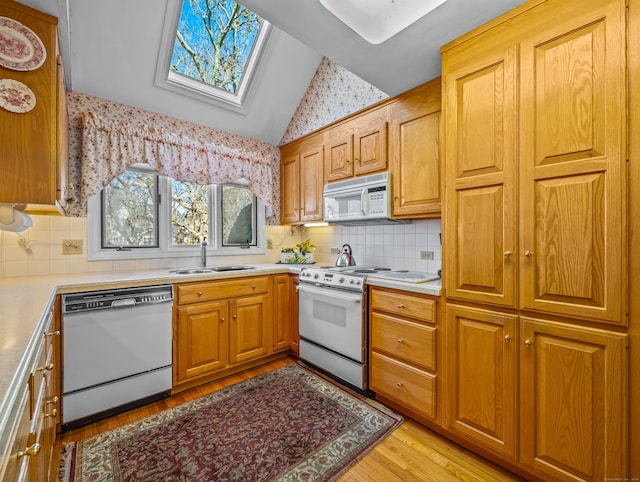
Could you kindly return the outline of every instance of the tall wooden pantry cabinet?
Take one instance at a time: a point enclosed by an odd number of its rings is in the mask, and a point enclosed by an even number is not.
[[[447,360],[445,425],[468,441],[542,478],[562,480],[602,480],[628,477],[628,319],[627,172],[626,10],[624,0],[534,0],[443,47],[443,106],[445,185],[444,223]]]

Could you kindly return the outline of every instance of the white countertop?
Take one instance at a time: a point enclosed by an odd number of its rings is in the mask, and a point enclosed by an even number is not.
[[[155,270],[143,272],[119,272],[10,278],[0,278],[0,457],[2,457],[9,434],[7,429],[17,408],[17,403],[29,376],[28,370],[32,363],[40,334],[55,299],[56,294],[168,283],[188,282],[264,275],[290,272],[299,273],[304,265],[265,264],[254,266],[258,269],[228,272],[182,275],[176,274],[167,269]],[[399,281],[369,278],[366,284],[440,296],[440,280],[422,283],[410,283]]]

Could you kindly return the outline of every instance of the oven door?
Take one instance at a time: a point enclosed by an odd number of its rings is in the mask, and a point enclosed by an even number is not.
[[[364,317],[366,310],[364,294],[306,284],[301,282],[298,287],[299,299],[299,333],[300,337],[363,364],[366,359],[366,342]]]

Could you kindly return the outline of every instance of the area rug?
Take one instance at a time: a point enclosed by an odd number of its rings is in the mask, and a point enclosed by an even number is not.
[[[186,481],[329,481],[337,478],[401,423],[402,419],[375,406],[375,402],[361,399],[293,362],[288,365],[132,423],[80,441],[65,444],[59,475],[63,482]]]

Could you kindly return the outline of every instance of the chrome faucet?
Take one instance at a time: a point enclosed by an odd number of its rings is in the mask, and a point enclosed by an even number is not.
[[[206,249],[207,243],[206,239],[202,241],[201,246],[201,255],[200,253],[201,261],[201,267],[205,268],[207,263],[206,256]]]

